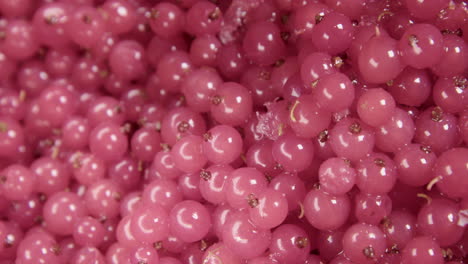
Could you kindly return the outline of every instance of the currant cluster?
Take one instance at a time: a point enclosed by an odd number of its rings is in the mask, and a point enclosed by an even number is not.
[[[462,0],[11,0],[0,0],[0,264],[400,264],[468,264],[468,3]]]

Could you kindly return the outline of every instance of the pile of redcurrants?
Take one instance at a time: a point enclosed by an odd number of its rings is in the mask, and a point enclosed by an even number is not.
[[[468,263],[468,35],[468,2],[461,0],[37,0],[0,0],[0,264],[417,264]]]

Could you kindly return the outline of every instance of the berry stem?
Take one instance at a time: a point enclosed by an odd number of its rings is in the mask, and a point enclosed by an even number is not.
[[[296,100],[292,107],[291,106],[290,114],[290,118],[293,122],[297,122],[297,120],[294,115],[294,112],[296,108],[299,104],[299,100]]]

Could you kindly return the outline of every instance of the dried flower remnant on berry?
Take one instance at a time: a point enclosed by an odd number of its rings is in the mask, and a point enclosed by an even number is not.
[[[271,78],[271,72],[270,72],[266,70],[262,70],[259,74],[259,79],[266,80],[270,80]]]
[[[336,56],[332,58],[332,63],[334,67],[339,69],[340,68],[344,65],[344,61],[341,56]]]
[[[452,261],[454,257],[454,253],[452,249],[450,248],[446,248],[448,249],[442,249],[442,254],[445,260],[448,261]]]
[[[210,180],[212,176],[211,177],[211,172],[204,170],[203,169],[200,173],[200,176],[203,180],[208,181]]]
[[[273,67],[281,67],[285,62],[285,60],[284,59],[280,59],[276,61],[273,65]],[[270,79],[269,77],[268,80]]]
[[[361,133],[362,129],[360,124],[357,122],[355,122],[350,125],[349,130],[352,134],[357,134]]]
[[[441,107],[438,106],[434,108],[431,113],[431,120],[437,122],[441,122],[443,119],[443,111]]]
[[[207,242],[207,240],[206,242],[203,238],[200,242],[200,250],[202,251],[206,251],[206,250],[209,246]]]
[[[388,253],[391,254],[400,254],[400,248],[399,250],[398,245],[394,244],[389,248]]]
[[[316,15],[315,18],[315,24],[318,25],[323,20],[325,15],[323,14],[325,13],[320,13]]]
[[[416,48],[418,45],[419,41],[416,35],[409,35],[408,38],[408,43],[411,47]]]
[[[209,20],[212,21],[219,19],[221,15],[221,11],[217,6],[208,16]]]
[[[206,132],[208,133],[203,134],[203,138],[205,142],[207,142],[211,140],[212,140],[213,136],[212,136],[211,132]]]
[[[375,164],[380,167],[385,167],[385,161],[382,159],[378,158],[377,157],[374,161]]]
[[[163,242],[161,241],[157,241],[159,242],[155,242],[153,245],[153,247],[157,250],[161,250],[163,247]]]
[[[324,130],[320,132],[318,136],[318,138],[319,142],[323,143],[327,142],[329,138],[329,134],[328,130]]]
[[[427,154],[428,154],[432,153],[432,150],[430,146],[427,146],[423,145],[420,147],[421,151],[422,151]]]
[[[375,253],[373,247],[369,246],[363,249],[363,254],[369,259],[374,259],[375,257]]]
[[[247,201],[249,206],[252,208],[254,208],[258,206],[259,205],[259,201],[258,198],[256,198],[254,194],[249,194],[248,197],[248,201]]]
[[[468,85],[468,78],[467,78],[464,76],[455,76],[454,75],[453,80],[455,87],[456,87],[463,90],[467,89]]]
[[[44,20],[46,24],[51,25],[57,24],[59,20],[56,16],[47,16],[49,17],[45,17]]]
[[[307,237],[297,237],[295,240],[295,244],[297,247],[302,249],[303,248],[308,247],[306,246],[310,243],[309,242]]]
[[[190,124],[189,123],[185,121],[181,121],[178,126],[178,128],[177,126],[178,132],[183,133],[187,132],[190,128]]]
[[[211,100],[212,104],[217,105],[219,105],[222,101],[222,97],[218,96],[220,95],[217,95],[213,96]]]

